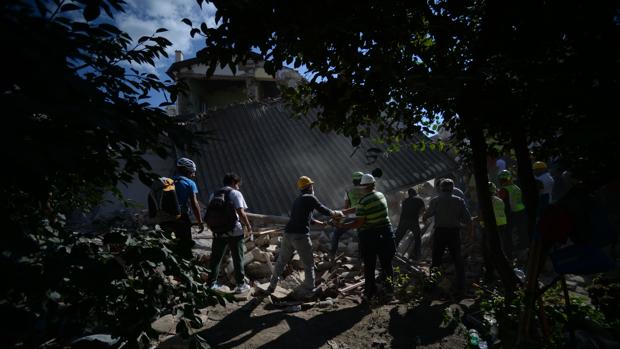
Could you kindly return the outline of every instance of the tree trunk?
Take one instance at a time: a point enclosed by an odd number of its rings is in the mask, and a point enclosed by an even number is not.
[[[478,198],[480,209],[485,225],[485,237],[488,243],[490,256],[498,273],[504,288],[507,302],[514,298],[517,280],[513,270],[502,251],[499,238],[491,199],[488,187],[488,175],[486,159],[486,149],[487,147],[483,132],[477,125],[470,125],[467,130],[472,149],[473,159],[472,159]]]

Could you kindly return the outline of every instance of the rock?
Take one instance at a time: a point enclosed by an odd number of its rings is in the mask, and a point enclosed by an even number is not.
[[[269,244],[271,245],[267,246],[265,250],[268,252],[273,253],[271,254],[278,252],[279,248],[279,246],[274,244]]]
[[[354,265],[352,264],[345,264],[341,266],[348,271],[350,271],[354,269]]]
[[[323,300],[325,301],[321,301],[316,304],[318,308],[328,308],[333,307],[334,304],[332,300]]]
[[[279,246],[280,245],[281,237],[279,236],[274,236],[269,239],[269,244],[271,245],[275,245]]]
[[[295,269],[299,270],[303,270],[304,268],[304,266],[298,254],[295,254],[292,259],[292,265]]]
[[[254,261],[247,265],[245,269],[247,276],[253,279],[258,279],[266,277],[271,275],[272,273],[271,267],[271,263],[263,263],[256,261]]]
[[[246,245],[246,251],[250,251],[254,248],[256,247],[255,242],[251,241],[247,241],[249,242],[246,242],[245,247]]]
[[[246,266],[250,263],[254,261],[254,254],[251,252],[247,253],[245,253],[244,256],[243,265]],[[258,250],[256,249],[255,249],[251,251]]]
[[[462,299],[459,303],[459,305],[463,306],[468,309],[472,307],[475,303],[475,300],[473,299]]]
[[[324,261],[326,262],[321,262],[317,265],[317,269],[320,271],[324,271],[330,268],[332,264],[330,262]]]
[[[267,247],[270,243],[270,238],[268,234],[266,234],[257,237],[254,242],[257,247]]]
[[[256,262],[257,261],[264,263],[267,263],[271,261],[271,257],[270,253],[261,251],[260,249],[254,249],[253,251],[252,249],[253,258]]]
[[[372,347],[375,348],[383,348],[387,345],[387,341],[385,339],[379,338],[373,338],[372,341]]]
[[[112,348],[116,346],[120,339],[118,338],[114,338],[110,335],[106,334],[95,334],[91,335],[77,339],[71,343],[71,348],[82,349],[97,349]]]

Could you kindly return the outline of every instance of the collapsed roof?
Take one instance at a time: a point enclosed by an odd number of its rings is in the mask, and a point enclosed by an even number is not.
[[[219,188],[225,172],[235,172],[242,177],[242,191],[248,205],[248,212],[273,215],[288,215],[292,203],[297,194],[296,181],[301,175],[309,176],[315,183],[315,193],[321,202],[331,208],[342,208],[345,192],[351,186],[351,174],[356,171],[369,172],[378,167],[384,174],[377,180],[377,189],[385,193],[402,189],[451,172],[456,169],[456,162],[445,152],[434,150],[415,151],[408,149],[393,153],[384,152],[384,148],[364,139],[358,149],[353,148],[348,138],[334,133],[323,133],[318,129],[310,128],[311,121],[316,119],[316,115],[311,114],[301,118],[294,118],[292,113],[282,102],[265,102],[242,103],[211,111],[196,119],[195,124],[199,131],[213,131],[217,139],[201,146],[201,156],[198,160],[197,180],[201,198],[205,203],[208,194]],[[417,141],[429,139],[420,135]]]

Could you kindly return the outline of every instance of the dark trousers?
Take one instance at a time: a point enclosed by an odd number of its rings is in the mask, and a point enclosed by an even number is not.
[[[364,275],[365,279],[364,294],[369,297],[373,295],[376,291],[375,276],[376,260],[379,256],[379,261],[385,278],[391,278],[393,275],[392,261],[395,251],[395,245],[392,231],[389,226],[384,228],[364,230],[359,232],[359,238],[361,255],[364,263]]]
[[[421,253],[421,230],[418,222],[409,222],[403,221],[399,223],[399,224],[395,234],[395,242],[397,247],[400,242],[408,231],[412,231],[414,235],[414,258],[419,258]]]
[[[531,237],[528,231],[528,226],[526,210],[525,209],[520,211],[511,213],[511,219],[509,223],[508,229],[511,235],[516,234],[518,242],[518,250],[523,250],[529,247]]]
[[[506,229],[508,225],[497,226],[497,229],[502,250],[504,254],[510,263],[512,263],[513,257],[513,249],[512,234]]]
[[[456,285],[458,291],[464,291],[465,287],[465,281],[464,262],[461,253],[460,230],[459,228],[443,228],[437,227],[434,232],[432,251],[432,268],[440,267],[445,249],[447,247],[452,257],[455,266],[456,276]]]
[[[211,272],[209,280],[209,284],[212,285],[216,282],[218,278],[221,261],[229,248],[231,251],[235,273],[235,279],[238,286],[244,283],[244,267],[243,263],[244,249],[243,236],[242,236],[228,237],[214,237],[212,247],[212,252],[210,262],[210,270]]]
[[[185,258],[191,258],[192,254],[191,250],[195,242],[192,239],[191,230],[192,224],[188,213],[182,213],[180,218],[175,221],[162,223],[160,225],[165,232],[169,233],[173,232],[177,240],[177,246],[179,254]]]

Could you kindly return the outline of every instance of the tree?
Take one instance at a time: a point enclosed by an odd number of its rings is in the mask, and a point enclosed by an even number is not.
[[[0,135],[5,172],[1,192],[3,211],[0,261],[4,279],[0,288],[0,309],[12,321],[0,339],[3,347],[51,345],[64,346],[74,337],[99,331],[114,334],[134,348],[150,332],[150,323],[156,316],[169,312],[182,312],[184,320],[178,331],[188,333],[184,325],[195,326],[199,324],[195,314],[196,308],[224,300],[205,288],[200,278],[204,269],[180,258],[174,253],[174,244],[152,229],[119,230],[97,237],[82,236],[65,228],[63,216],[76,208],[87,209],[100,202],[105,192],[117,193],[117,184],[131,182],[136,175],[146,182],[152,176],[149,165],[141,156],[148,152],[166,157],[171,151],[171,137],[181,146],[191,146],[180,141],[192,139],[191,133],[162,111],[144,102],[150,91],[168,91],[173,101],[179,87],[160,81],[157,76],[131,68],[131,63],[152,65],[172,43],[158,35],[167,29],[155,29],[153,35],[140,38],[134,46],[128,35],[109,23],[114,12],[123,11],[123,0],[34,1],[28,2],[9,0],[0,5],[0,37],[7,48],[1,69],[0,98],[7,124]]]
[[[514,149],[518,162],[518,173],[530,219],[529,228],[533,231],[537,209],[537,190],[531,170],[530,145],[534,144],[538,156],[558,156],[593,188],[616,176],[606,155],[620,150],[613,128],[595,120],[607,110],[615,110],[614,98],[619,88],[619,48],[614,44],[619,38],[618,4],[611,2],[600,4],[569,4],[559,1],[507,4],[490,1],[423,1],[315,2],[311,5],[286,2],[229,1],[213,1],[217,9],[216,19],[222,21],[216,29],[203,25],[192,30],[206,36],[206,47],[197,56],[212,67],[245,61],[250,51],[258,52],[266,62],[265,67],[272,73],[286,64],[307,68],[311,80],[296,90],[289,90],[284,94],[293,107],[301,113],[318,106],[321,110],[314,124],[323,130],[331,129],[353,138],[369,136],[374,126],[387,142],[404,142],[414,133],[427,127],[423,122],[436,120],[440,114],[443,122],[470,150],[478,188],[487,188],[486,139],[495,139],[500,145]],[[490,199],[485,191],[479,190],[479,200],[492,250],[499,251]],[[495,257],[508,299],[515,288],[515,278],[506,260],[497,252]],[[534,256],[528,283],[534,285],[540,257]],[[597,145],[596,152],[589,148],[588,143]]]
[[[371,130],[376,126],[377,134],[389,143],[405,142],[420,130],[429,131],[429,126],[441,116],[445,124],[460,139],[470,138],[474,157],[478,165],[474,166],[478,187],[486,188],[485,141],[478,127],[483,120],[475,107],[480,95],[482,77],[477,67],[482,64],[473,58],[481,57],[480,40],[485,3],[421,2],[370,2],[362,4],[323,1],[310,7],[289,3],[214,1],[221,24],[216,29],[201,25],[200,29],[206,38],[206,47],[196,55],[211,67],[245,61],[252,50],[259,51],[269,72],[273,73],[284,65],[305,66],[312,79],[298,88],[285,91],[285,95],[295,110],[302,113],[319,105],[321,111],[313,125],[323,130],[331,129],[356,139],[361,136],[371,136]],[[489,237],[494,251],[500,251],[490,200],[488,193],[479,190],[481,207]],[[495,253],[496,263],[508,295],[515,291],[516,277],[502,253]],[[250,30],[247,25],[250,17],[255,18]]]

